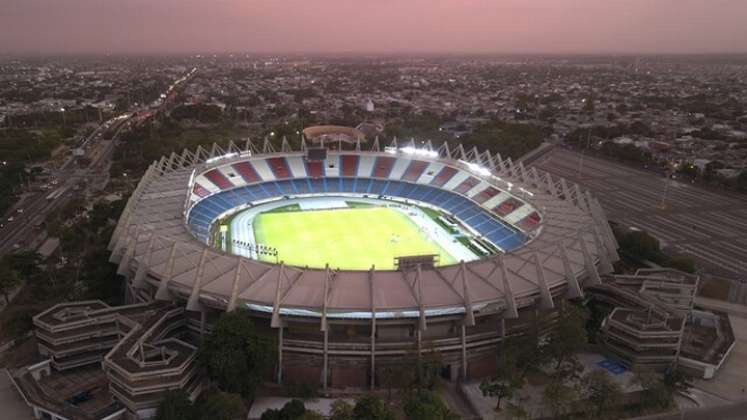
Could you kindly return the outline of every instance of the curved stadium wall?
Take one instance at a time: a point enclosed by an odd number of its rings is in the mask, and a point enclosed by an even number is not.
[[[360,142],[328,151],[325,162],[307,161],[305,150],[293,151],[286,144],[277,152],[266,141],[262,146],[248,142],[174,154],[151,164],[129,201],[110,241],[111,260],[119,264],[119,273],[127,277],[128,297],[133,302],[157,300],[184,302],[191,325],[205,332],[222,312],[243,308],[251,312],[259,329],[278,338],[278,363],[274,371],[277,380],[289,383],[312,383],[327,386],[372,386],[379,383],[381,368],[424,353],[438,352],[446,368],[442,374],[451,377],[480,377],[493,371],[496,346],[504,336],[522,331],[535,310],[552,311],[563,299],[583,296],[583,286],[600,283],[599,274],[608,273],[617,257],[615,241],[598,201],[578,186],[490,153],[444,145],[437,149],[394,144],[380,150],[377,142],[366,152]],[[432,268],[415,266],[398,270],[345,270],[313,269],[258,261],[220,251],[209,244],[216,221],[240,207],[290,198],[335,194],[378,197],[436,206],[471,228],[475,236],[492,244],[501,251],[473,261]]]

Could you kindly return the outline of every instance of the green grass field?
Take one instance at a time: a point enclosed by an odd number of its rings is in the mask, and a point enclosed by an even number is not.
[[[394,256],[407,255],[440,254],[440,265],[454,264],[456,260],[436,243],[421,235],[415,223],[406,216],[395,210],[381,207],[343,209],[269,213],[262,213],[255,218],[253,223],[254,233],[257,243],[275,247],[278,251],[279,259],[290,265],[323,268],[327,262],[331,268],[367,270],[373,264],[378,269],[394,269]],[[274,262],[274,257],[261,257],[265,261]],[[399,240],[392,243],[392,235],[399,235]]]

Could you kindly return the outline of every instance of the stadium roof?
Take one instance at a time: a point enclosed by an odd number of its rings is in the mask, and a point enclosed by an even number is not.
[[[111,260],[119,263],[119,274],[134,273],[133,284],[137,288],[149,283],[157,288],[156,298],[170,300],[176,297],[187,301],[187,308],[196,310],[205,305],[231,310],[240,306],[273,313],[273,325],[280,326],[280,316],[320,316],[324,327],[327,318],[380,318],[419,317],[421,328],[425,328],[429,316],[464,313],[470,321],[475,311],[505,311],[514,316],[519,308],[539,303],[545,307],[552,307],[556,298],[582,296],[581,282],[599,283],[599,273],[611,272],[611,263],[617,260],[615,239],[597,200],[578,186],[500,157],[474,149],[467,151],[460,145],[456,147],[441,146],[434,157],[417,157],[471,170],[480,165],[481,172],[472,174],[492,183],[496,179],[533,193],[529,202],[542,212],[542,225],[536,236],[523,247],[507,254],[491,256],[472,262],[426,270],[394,271],[337,271],[299,268],[261,262],[225,253],[196,240],[184,222],[193,177],[217,166],[268,155],[298,155],[303,153],[290,151],[284,142],[284,152],[275,153],[267,141],[260,147],[249,141],[240,146],[233,143],[225,150],[215,145],[209,150],[202,148],[165,157],[150,166],[128,202],[110,242]],[[373,151],[352,153],[385,154],[375,141]],[[399,148],[395,140],[386,153],[414,146]]]
[[[361,141],[366,141],[365,133],[359,129],[350,127],[329,125],[325,125],[321,126],[314,126],[308,127],[303,130],[303,134],[305,138],[315,143],[325,140],[339,141],[341,140],[350,143],[360,140]]]

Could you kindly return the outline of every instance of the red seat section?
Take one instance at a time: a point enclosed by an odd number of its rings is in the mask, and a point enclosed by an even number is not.
[[[253,166],[248,162],[242,162],[231,165],[247,183],[253,183],[261,180],[259,176]]]
[[[291,177],[291,173],[287,162],[285,158],[279,157],[269,158],[268,157],[267,162],[271,169],[277,179],[286,179]]]
[[[472,198],[478,203],[481,204],[487,201],[491,198],[499,194],[500,190],[492,187],[488,187],[481,191]]]
[[[342,175],[344,177],[353,177],[357,176],[358,162],[359,157],[356,155],[341,155]]]
[[[388,178],[395,161],[395,158],[389,157],[378,157],[374,163],[373,176],[375,178]]]
[[[464,194],[475,186],[480,182],[477,178],[473,177],[470,177],[466,179],[455,188],[454,191],[461,194]]]
[[[402,178],[402,180],[411,182],[415,182],[421,176],[423,172],[429,164],[428,162],[420,161],[413,160],[409,165]]]
[[[531,214],[520,221],[519,224],[520,227],[526,230],[533,230],[537,228],[541,222],[541,218],[536,211],[531,213]]]
[[[323,167],[323,161],[307,161],[307,172],[310,177],[316,178],[320,178],[324,176]]]
[[[202,198],[206,197],[206,196],[210,195],[210,192],[205,188],[201,185],[197,183],[195,183],[193,187],[193,193],[197,195]]]
[[[509,198],[503,202],[493,209],[493,212],[501,216],[506,216],[523,205],[524,204],[520,201],[513,198]]]
[[[444,166],[441,170],[433,179],[430,184],[438,187],[442,187],[444,185],[458,172],[457,169],[448,166]]]
[[[204,176],[210,181],[222,190],[229,189],[234,186],[218,169],[214,169],[205,173]]]

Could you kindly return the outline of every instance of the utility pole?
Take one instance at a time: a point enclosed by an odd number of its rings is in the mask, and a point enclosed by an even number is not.
[[[667,209],[667,205],[666,200],[667,200],[668,192],[670,184],[670,179],[671,175],[669,171],[668,169],[665,173],[666,176],[664,192],[663,192],[661,201],[659,207],[662,211]]]
[[[586,148],[583,149],[581,155],[579,162],[578,174],[577,175],[579,179],[581,178],[583,167],[584,159],[586,151],[590,146],[591,127],[589,127],[587,135],[587,141]]]

